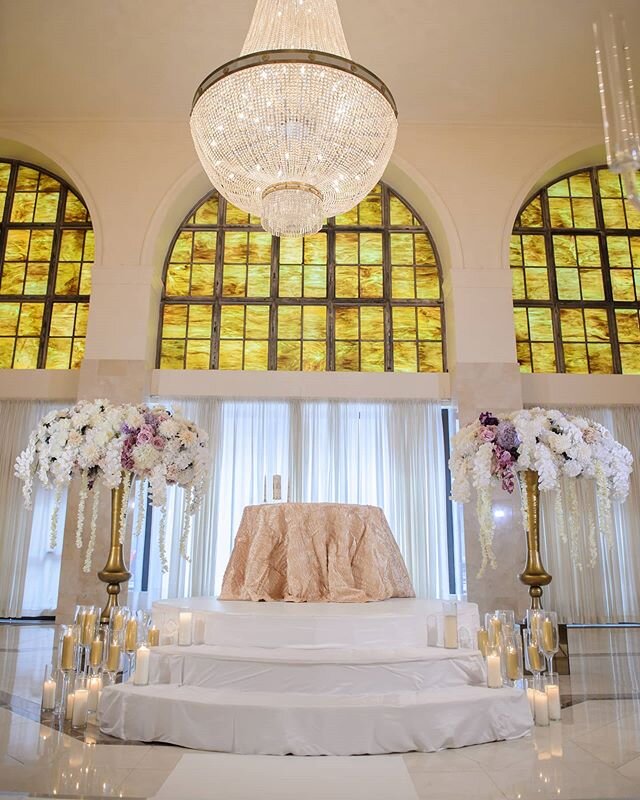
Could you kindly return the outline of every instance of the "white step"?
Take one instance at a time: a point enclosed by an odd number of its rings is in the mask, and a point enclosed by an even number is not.
[[[415,691],[465,685],[484,685],[486,681],[484,662],[479,651],[435,648],[391,648],[379,649],[343,648],[306,649],[249,647],[235,648],[200,645],[187,647],[169,646],[153,648],[151,652],[150,679],[152,683],[170,683],[247,692],[261,691],[278,693],[289,692],[329,695],[351,695],[392,692]]]
[[[137,687],[129,683],[105,688],[100,703],[100,727],[103,732],[125,740],[166,742],[196,749],[249,754],[344,755],[420,751],[426,752],[524,736],[530,730],[532,720],[526,693],[515,689],[491,689],[469,686],[424,691],[350,696],[260,692],[241,692],[172,684]]]

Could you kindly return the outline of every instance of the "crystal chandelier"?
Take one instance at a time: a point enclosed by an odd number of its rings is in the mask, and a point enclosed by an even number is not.
[[[596,60],[608,166],[611,171],[621,175],[625,196],[636,207],[640,210],[640,193],[636,176],[640,168],[640,129],[638,124],[629,46],[627,42],[625,24],[608,13],[599,25],[593,24],[596,44]]]
[[[264,229],[277,236],[296,236],[319,231],[325,219],[350,210],[364,198],[381,177],[393,150],[397,129],[397,109],[389,89],[373,73],[351,60],[335,0],[259,0],[240,56],[212,72],[196,90],[189,122],[196,150],[210,181],[229,202],[261,218]]]

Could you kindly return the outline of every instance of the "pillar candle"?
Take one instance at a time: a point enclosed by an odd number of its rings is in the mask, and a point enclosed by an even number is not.
[[[518,655],[517,651],[515,647],[508,647],[506,653],[506,668],[507,678],[512,681],[518,680],[521,676]]]
[[[192,641],[192,612],[179,612],[179,620],[178,643],[180,645],[191,645]]]
[[[446,614],[444,617],[444,648],[453,649],[458,647],[457,616],[454,614]]]
[[[489,654],[487,657],[487,684],[489,688],[502,688],[502,678],[500,656]]]
[[[160,641],[160,630],[155,626],[151,626],[148,631],[148,643],[150,647],[158,646]]]
[[[543,691],[535,690],[534,704],[535,706],[535,721],[537,726],[545,726],[549,725],[549,707],[546,693]]]
[[[530,644],[528,647],[529,664],[534,672],[541,671],[544,667],[541,655],[536,645]]]
[[[72,691],[67,696],[65,712],[65,720],[71,720],[72,718],[74,703],[75,695]]]
[[[203,617],[197,614],[193,620],[193,644],[204,644],[205,638],[205,621]]]
[[[82,629],[81,636],[81,644],[86,647],[90,646],[93,640],[96,618],[95,612],[87,612]]]
[[[477,635],[477,646],[483,656],[486,657],[489,643],[488,638],[488,631],[484,628],[479,628]]]
[[[548,684],[545,688],[548,701],[549,713],[549,718],[552,720],[561,720],[561,711],[559,687],[554,684]]]
[[[42,709],[46,711],[53,710],[55,707],[55,698],[57,685],[55,680],[53,678],[49,678],[43,682],[42,701]]]
[[[122,630],[124,625],[124,615],[122,612],[118,612],[114,615],[113,622],[113,630],[114,632]]]
[[[544,651],[550,652],[554,650],[554,635],[553,624],[550,619],[544,619],[542,629],[542,643]]]
[[[97,711],[99,697],[102,687],[102,680],[100,676],[96,675],[89,679],[88,688],[88,711],[93,712]]]
[[[101,639],[97,638],[92,641],[90,652],[90,665],[93,667],[99,667],[102,661],[103,653],[103,643]]]
[[[125,650],[128,652],[134,652],[137,644],[137,621],[133,618],[127,621],[125,632]]]
[[[74,698],[72,716],[72,727],[83,727],[86,725],[88,712],[88,695],[89,693],[87,689],[77,689],[74,693]]]
[[[109,649],[109,653],[107,663],[107,670],[110,672],[117,672],[119,669],[120,661],[121,649],[120,645],[116,644],[111,644]]]
[[[150,650],[145,645],[141,645],[136,652],[136,664],[133,682],[136,685],[147,685],[149,681],[149,670]]]
[[[74,661],[74,639],[73,632],[69,631],[63,638],[61,660],[61,669],[66,670],[73,669]]]

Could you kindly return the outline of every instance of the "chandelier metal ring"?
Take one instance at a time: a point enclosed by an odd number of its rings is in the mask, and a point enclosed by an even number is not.
[[[367,68],[351,60],[335,54],[316,50],[296,49],[279,49],[252,53],[242,56],[225,63],[208,75],[197,88],[192,103],[192,112],[201,96],[216,83],[232,75],[247,69],[270,64],[310,64],[332,68],[344,72],[361,79],[379,91],[392,108],[397,118],[398,110],[393,96],[385,83]]]
[[[287,190],[305,191],[311,194],[321,201],[323,200],[323,194],[315,187],[307,183],[296,181],[287,181],[273,184],[268,187],[263,191],[262,196],[263,200],[271,194],[278,191]]]

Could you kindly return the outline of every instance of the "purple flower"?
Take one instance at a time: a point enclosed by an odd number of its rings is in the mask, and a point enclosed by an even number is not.
[[[158,450],[163,450],[165,446],[165,441],[163,437],[158,435],[153,437],[152,442],[153,446]]]
[[[121,463],[122,467],[126,470],[133,470],[135,466],[133,456],[128,452],[123,451],[121,455]]]
[[[514,491],[515,481],[513,473],[509,471],[510,472],[504,472],[502,476],[502,488],[510,494]]]
[[[495,438],[495,431],[491,428],[486,427],[480,430],[479,435],[480,439],[485,442],[493,442]]]
[[[146,425],[153,426],[156,422],[156,418],[153,412],[148,411],[144,413],[144,418]]]
[[[499,423],[499,419],[489,412],[482,412],[479,417],[479,420],[482,425],[492,425],[497,426]]]
[[[507,450],[502,450],[498,458],[499,465],[504,468],[511,465],[514,461],[512,454]]]
[[[510,422],[504,421],[498,424],[496,432],[496,441],[499,446],[505,450],[511,451],[516,449],[521,443],[514,425]]]

